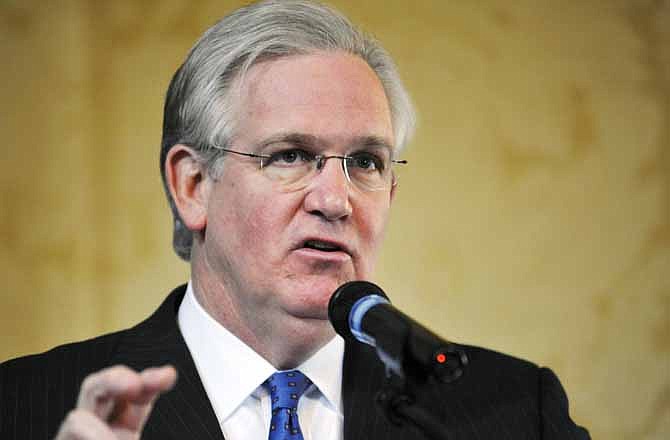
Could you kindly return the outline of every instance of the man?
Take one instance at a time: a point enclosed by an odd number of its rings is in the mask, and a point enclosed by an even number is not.
[[[191,264],[191,282],[173,291],[155,314],[134,328],[3,364],[0,370],[0,434],[1,438],[116,439],[220,439],[285,438],[304,439],[415,438],[414,427],[393,425],[374,409],[373,397],[384,381],[384,369],[371,348],[336,337],[327,317],[327,303],[333,291],[345,281],[370,279],[396,188],[393,167],[413,128],[413,109],[389,56],[378,44],[360,33],[341,15],[323,6],[303,1],[266,1],[237,10],[204,33],[174,77],[166,98],[160,167],[175,221],[174,249]],[[453,439],[516,438],[588,438],[588,434],[570,420],[562,387],[552,372],[507,356],[472,347],[465,347],[471,362],[465,375],[455,383],[435,386],[429,395],[417,397],[431,403],[432,412]],[[283,406],[283,389],[293,387],[293,406]]]

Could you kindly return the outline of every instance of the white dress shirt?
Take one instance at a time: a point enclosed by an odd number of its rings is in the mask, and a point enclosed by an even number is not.
[[[269,392],[261,385],[269,376],[277,371],[272,365],[210,316],[198,302],[190,282],[178,312],[178,324],[192,357],[226,440],[267,440],[271,416],[271,405]],[[340,336],[335,336],[332,340],[297,368],[313,382],[300,399],[298,407],[299,422],[305,440],[343,440],[343,418],[341,388],[344,341]]]

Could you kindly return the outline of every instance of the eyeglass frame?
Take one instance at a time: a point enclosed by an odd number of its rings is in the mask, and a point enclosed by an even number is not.
[[[334,158],[340,159],[343,171],[348,182],[360,189],[364,191],[375,191],[382,190],[381,188],[377,190],[373,189],[360,188],[350,177],[347,166],[345,164],[345,160],[355,159],[353,156],[329,155],[315,154],[313,157],[316,164],[316,170],[321,170],[327,160]],[[254,153],[244,152],[218,146],[213,147],[220,151],[226,152],[248,157],[261,159],[260,164],[260,169],[263,170],[263,159],[271,159],[273,156]],[[408,161],[403,159],[390,159],[390,163],[404,165],[408,164]],[[393,187],[397,185],[397,179],[391,170],[393,177],[391,186]]]

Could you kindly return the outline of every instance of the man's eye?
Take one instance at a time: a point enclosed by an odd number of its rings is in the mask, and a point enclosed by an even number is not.
[[[381,172],[384,168],[383,160],[373,154],[367,153],[359,153],[352,156],[351,155],[350,164],[351,165],[356,168],[369,171],[375,171]]]
[[[271,154],[268,160],[268,165],[298,165],[310,160],[310,154],[302,150],[296,149],[289,149],[276,152]]]

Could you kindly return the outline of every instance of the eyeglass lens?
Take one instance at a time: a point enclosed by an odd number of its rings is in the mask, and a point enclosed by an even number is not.
[[[342,163],[342,170],[349,181],[360,189],[366,191],[375,191],[387,189],[392,185],[393,176],[390,167],[390,160],[386,160],[359,155],[353,156],[317,156],[297,159],[290,163],[271,161],[265,161],[261,165],[262,170],[269,178],[280,182],[289,190],[298,190],[308,185],[310,180],[326,166],[327,159],[339,159]]]

